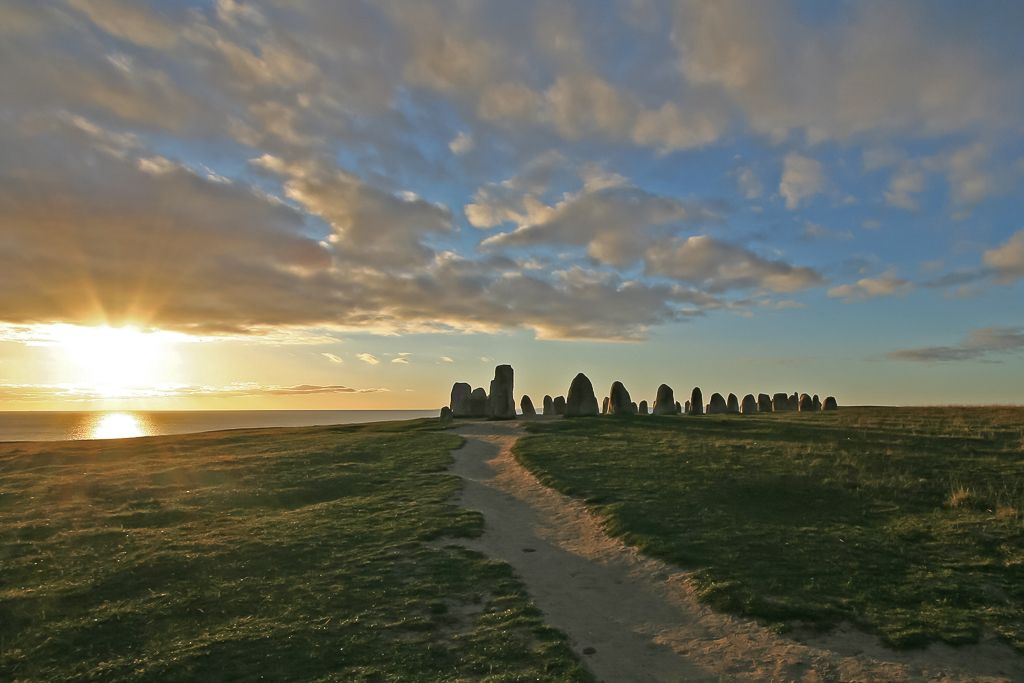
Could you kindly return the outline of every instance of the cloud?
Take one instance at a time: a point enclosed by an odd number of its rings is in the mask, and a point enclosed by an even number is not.
[[[118,0],[68,0],[69,6],[86,14],[91,21],[110,35],[130,41],[138,45],[159,49],[170,49],[178,43],[178,31],[164,18],[159,17],[144,4],[122,2]]]
[[[393,363],[408,364],[409,362],[406,358],[402,357],[398,357],[400,358],[393,358],[391,362]]]
[[[812,268],[793,266],[783,262],[764,259],[741,247],[726,244],[707,236],[695,236],[684,239],[675,239],[650,249],[646,258],[646,273],[670,278],[706,287],[709,292],[721,292],[729,289],[748,288],[758,288],[778,292],[800,291],[823,285],[828,281]]]
[[[862,228],[870,230],[876,230],[882,227],[882,223],[880,221],[872,219],[862,221]]]
[[[337,363],[344,363],[343,359],[334,354],[326,352],[320,354],[332,362]]]
[[[793,152],[787,155],[784,160],[784,169],[779,188],[779,192],[786,200],[786,208],[791,209],[797,209],[803,200],[812,197],[816,194],[822,192],[826,181],[823,167],[820,162]]]
[[[763,194],[764,188],[763,184],[751,168],[745,166],[737,169],[734,173],[738,189],[746,199],[751,200],[759,198]]]
[[[371,354],[367,353],[357,353],[357,358],[369,364],[374,365],[381,363],[379,359]]]
[[[949,362],[984,359],[994,354],[1007,354],[1019,352],[1024,348],[1024,327],[1003,327],[993,326],[970,331],[967,339],[953,346],[937,346],[893,351],[886,354],[887,359],[923,362]]]
[[[449,148],[455,155],[461,155],[467,152],[473,147],[474,141],[472,135],[465,132],[460,131],[456,137],[449,142]]]
[[[856,303],[883,296],[905,297],[914,291],[915,287],[913,283],[897,277],[895,268],[891,268],[876,278],[864,278],[852,285],[848,284],[830,288],[827,292],[828,297],[841,297],[844,303]]]
[[[99,386],[68,384],[0,384],[0,400],[27,402],[81,402],[144,399],[182,399],[206,398],[227,399],[262,396],[300,396],[326,394],[358,394],[388,392],[387,388],[376,388],[358,389],[341,385],[300,385],[290,386],[266,385],[254,382],[240,382],[220,387],[174,384],[128,387]]]
[[[985,265],[995,270],[994,284],[1001,285],[1009,285],[1020,281],[1024,276],[1024,228],[1013,235],[997,249],[990,249],[985,251],[982,256],[982,260]]]
[[[918,207],[916,199],[910,195],[919,193],[924,190],[925,182],[924,174],[914,162],[904,162],[891,178],[889,184],[889,190],[884,193],[887,205],[912,211],[916,211]]]
[[[454,362],[451,358],[446,356],[441,356],[441,361],[449,363],[453,363]]]
[[[835,230],[807,221],[803,231],[799,238],[804,241],[813,241],[821,239],[825,239],[848,240],[853,238],[852,232]]]

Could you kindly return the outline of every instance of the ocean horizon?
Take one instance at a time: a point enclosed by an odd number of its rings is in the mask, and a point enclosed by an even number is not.
[[[121,438],[197,433],[233,429],[320,426],[402,420],[438,416],[439,409],[427,410],[255,410],[147,411],[125,410],[75,411],[0,411],[0,442],[25,441],[60,441]]]

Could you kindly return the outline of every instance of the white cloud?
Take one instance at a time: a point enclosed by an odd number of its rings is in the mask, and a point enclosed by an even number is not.
[[[400,357],[392,359],[391,363],[409,364],[409,360],[403,357]]]
[[[449,363],[454,363],[454,362],[451,358],[446,356],[441,356],[441,361]]]
[[[322,355],[326,358],[332,362],[337,363],[344,363],[343,359],[334,354],[326,352],[324,352],[320,355]]]
[[[460,131],[456,137],[449,142],[449,148],[455,155],[461,155],[467,152],[473,147],[474,143],[473,136],[465,132]]]
[[[832,229],[807,221],[800,238],[805,241],[813,241],[821,239],[825,239],[848,240],[853,238],[853,234],[847,231],[843,231]]]
[[[784,158],[784,169],[779,188],[779,192],[786,200],[786,208],[791,209],[797,209],[803,200],[823,191],[826,180],[822,164],[816,160],[792,152]]]
[[[918,208],[917,201],[912,195],[923,191],[925,184],[924,174],[914,162],[904,162],[890,179],[889,190],[884,193],[887,205],[914,211]]]
[[[750,167],[741,167],[735,171],[735,177],[738,189],[743,194],[746,199],[751,200],[759,198],[763,193],[764,187],[761,181]]]
[[[827,292],[828,297],[841,297],[844,303],[856,303],[883,296],[905,297],[914,291],[915,287],[913,283],[897,277],[895,268],[891,268],[876,278],[864,278],[852,285],[848,284],[830,288]]]
[[[380,359],[376,357],[369,353],[357,353],[357,358],[371,365],[375,365],[380,363]]]

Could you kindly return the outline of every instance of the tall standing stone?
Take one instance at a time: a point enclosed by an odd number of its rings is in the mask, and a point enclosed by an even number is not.
[[[553,402],[554,414],[557,415],[566,415],[566,399],[562,396],[556,396]]]
[[[536,411],[532,401],[528,395],[523,395],[520,402],[521,411],[523,416],[536,416]]]
[[[658,388],[652,412],[655,415],[669,415],[677,413],[673,390],[667,384],[661,384]]]
[[[467,383],[456,382],[452,388],[449,407],[454,417],[469,417],[471,413],[470,399],[472,391],[471,386]]]
[[[631,407],[632,401],[628,392],[621,382],[614,381],[609,391],[608,406],[607,414],[630,414],[634,412]]]
[[[758,404],[753,395],[751,394],[744,395],[741,405],[741,414],[750,414],[758,412]]]
[[[490,385],[490,390],[488,398],[488,416],[492,419],[513,419],[517,417],[513,392],[514,384],[514,372],[511,365],[500,365],[495,367],[495,375]]]
[[[597,415],[599,411],[599,405],[591,382],[583,373],[579,373],[573,380],[569,388],[565,401],[565,416]]]
[[[440,409],[439,422],[442,424],[449,424],[453,422],[453,412],[449,406],[445,406]]]
[[[799,394],[795,391],[792,395],[790,395],[788,400],[789,406],[790,411],[799,411]]]
[[[690,414],[691,406],[690,401],[686,400],[680,411],[680,405],[678,401],[676,404],[677,414],[683,413],[684,414]]]
[[[699,387],[694,387],[691,393],[690,404],[690,415],[702,415],[704,411],[704,406],[702,393]]]
[[[822,406],[822,411],[833,411],[838,409],[837,403],[835,398],[829,395],[825,400]]]
[[[816,411],[820,411],[822,408],[822,404],[817,394],[812,396],[813,408]]]
[[[730,393],[727,399],[727,403],[728,413],[740,413],[740,407],[739,402],[735,394]]]
[[[638,409],[638,414],[643,415],[648,415],[649,413],[648,404],[646,400],[642,400],[639,404]]]
[[[814,410],[812,398],[806,394],[801,394],[799,401],[799,412],[810,412]]]
[[[606,396],[603,400],[602,409],[602,414],[608,414],[609,402],[609,397]]]
[[[545,395],[543,401],[543,415],[548,416],[555,415],[554,404],[551,395]]]
[[[758,412],[773,412],[772,398],[766,394],[760,393],[757,400],[758,402]]]
[[[722,396],[722,395],[716,392],[712,394],[708,404],[707,411],[708,414],[724,414],[728,412],[728,406],[726,401]]]
[[[789,396],[785,393],[774,393],[772,400],[773,412],[789,411]]]

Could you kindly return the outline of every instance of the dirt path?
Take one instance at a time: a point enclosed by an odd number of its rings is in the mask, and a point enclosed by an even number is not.
[[[484,513],[486,528],[483,536],[463,544],[511,564],[550,624],[568,633],[571,645],[591,671],[605,683],[684,681],[919,682],[1024,681],[1024,658],[993,640],[967,649],[934,646],[924,651],[894,652],[881,647],[874,638],[849,629],[802,642],[775,634],[751,621],[719,614],[698,603],[684,571],[646,557],[605,534],[598,520],[579,502],[547,488],[514,460],[509,449],[523,430],[515,423],[473,422],[456,429],[468,440],[465,447],[453,453],[456,461],[451,470],[466,482],[458,504]]]

